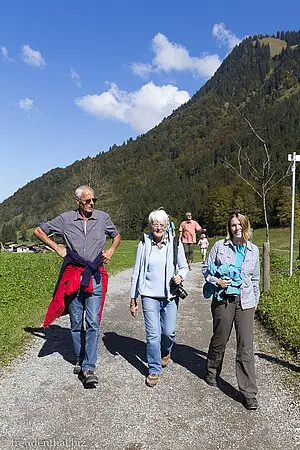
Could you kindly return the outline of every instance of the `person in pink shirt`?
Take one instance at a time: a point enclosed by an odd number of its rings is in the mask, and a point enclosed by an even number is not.
[[[179,230],[180,234],[180,238],[184,246],[185,254],[188,264],[190,271],[191,269],[191,263],[193,262],[194,252],[194,247],[196,243],[196,232],[203,232],[207,231],[201,227],[196,221],[192,219],[192,215],[189,211],[186,214],[186,220],[181,223]]]
[[[200,246],[200,250],[202,258],[202,263],[204,264],[206,258],[206,254],[209,244],[209,242],[204,233],[202,233],[199,240],[198,245]]]

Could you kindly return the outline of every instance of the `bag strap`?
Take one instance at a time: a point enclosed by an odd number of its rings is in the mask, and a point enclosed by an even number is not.
[[[174,237],[173,240],[173,257],[174,271],[175,275],[177,271],[178,257],[178,251],[179,241],[178,237]]]

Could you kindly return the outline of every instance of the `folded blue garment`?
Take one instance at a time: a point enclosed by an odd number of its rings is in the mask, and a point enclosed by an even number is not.
[[[240,292],[240,287],[243,281],[239,270],[235,265],[231,264],[224,264],[217,266],[214,264],[210,264],[207,269],[210,274],[218,278],[224,278],[226,277],[231,279],[231,285],[224,289],[211,283],[207,282],[203,285],[203,294],[204,298],[209,298],[213,295],[215,295],[218,301],[222,301],[225,295],[238,295]]]

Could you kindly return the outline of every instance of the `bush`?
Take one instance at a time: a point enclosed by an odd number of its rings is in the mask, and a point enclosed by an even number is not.
[[[277,255],[271,255],[271,287],[269,291],[262,294],[257,311],[259,317],[266,327],[268,329],[274,332],[280,343],[284,347],[297,355],[300,355],[300,300],[299,296],[300,290],[300,276],[298,272],[292,277],[289,276],[289,264],[287,256]]]

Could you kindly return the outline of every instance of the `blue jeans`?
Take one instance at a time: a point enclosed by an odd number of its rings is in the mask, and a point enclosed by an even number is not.
[[[81,287],[77,293],[68,298],[68,308],[71,324],[71,331],[76,358],[81,364],[83,372],[90,370],[95,370],[98,350],[99,328],[98,318],[102,300],[102,279],[98,285],[93,276],[92,278],[94,289],[92,294],[85,293]],[[84,310],[85,312],[85,332],[83,326]]]
[[[159,374],[162,372],[161,357],[168,355],[171,351],[176,335],[176,325],[178,310],[178,298],[171,301],[169,301],[165,298],[154,298],[142,296],[142,305],[146,330],[147,352],[146,350],[149,370],[149,373],[155,374]]]

